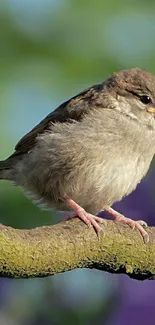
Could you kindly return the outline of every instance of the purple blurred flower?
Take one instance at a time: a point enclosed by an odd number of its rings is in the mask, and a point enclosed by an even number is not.
[[[120,303],[116,312],[112,314],[112,318],[108,324],[111,325],[127,325],[136,324],[147,325],[145,324],[154,325],[155,323],[155,281],[138,281],[131,279],[124,275],[118,275],[118,288],[120,299]],[[122,213],[127,216],[132,218],[136,220],[141,219],[147,221],[149,225],[155,225],[155,205],[152,193],[154,185],[153,183],[154,181],[155,169],[152,168],[147,175],[138,186],[136,190],[127,197],[120,202],[114,204],[114,208]]]

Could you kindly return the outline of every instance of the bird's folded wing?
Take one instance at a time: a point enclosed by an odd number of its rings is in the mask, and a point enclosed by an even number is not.
[[[57,122],[61,123],[68,122],[70,123],[74,120],[78,121],[81,120],[83,115],[88,113],[95,105],[97,107],[96,102],[99,96],[99,94],[102,90],[103,88],[103,84],[99,84],[87,89],[62,104],[54,111],[47,116],[36,126],[22,138],[21,139],[17,144],[15,148],[15,151],[11,157],[15,155],[17,155],[29,152],[34,146],[36,141],[37,136],[50,128],[51,128],[52,124]]]

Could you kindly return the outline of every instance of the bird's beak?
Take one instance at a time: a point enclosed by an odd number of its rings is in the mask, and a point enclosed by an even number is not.
[[[155,107],[149,107],[148,109],[147,107],[147,112],[150,113],[155,114]]]

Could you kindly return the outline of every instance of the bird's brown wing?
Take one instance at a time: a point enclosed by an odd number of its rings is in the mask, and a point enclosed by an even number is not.
[[[85,90],[79,94],[73,97],[61,105],[54,111],[47,116],[36,126],[22,138],[17,144],[15,148],[15,152],[9,157],[11,157],[29,152],[34,146],[36,141],[37,136],[50,128],[52,124],[58,122],[62,123],[67,121],[71,122],[74,120],[80,120],[84,114],[86,114],[91,108],[95,106],[99,106],[100,98],[100,94],[103,88],[103,84],[99,84]]]

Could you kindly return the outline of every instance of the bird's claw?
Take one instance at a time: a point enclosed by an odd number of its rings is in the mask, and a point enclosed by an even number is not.
[[[124,216],[113,209],[111,208],[107,208],[106,211],[114,217],[115,221],[120,222],[124,224],[129,225],[133,230],[136,229],[138,230],[143,238],[144,242],[147,243],[149,242],[149,236],[145,229],[142,227],[147,227],[147,223],[144,221],[143,220],[135,221],[131,219]]]
[[[72,200],[71,199],[67,199],[67,204],[74,210],[74,214],[71,215],[66,218],[65,219],[65,220],[69,220],[73,218],[78,217],[89,227],[93,226],[95,230],[97,233],[98,234],[103,231],[102,226],[101,228],[100,224],[104,224],[105,226],[107,224],[105,220],[99,217],[86,212],[85,210]]]

